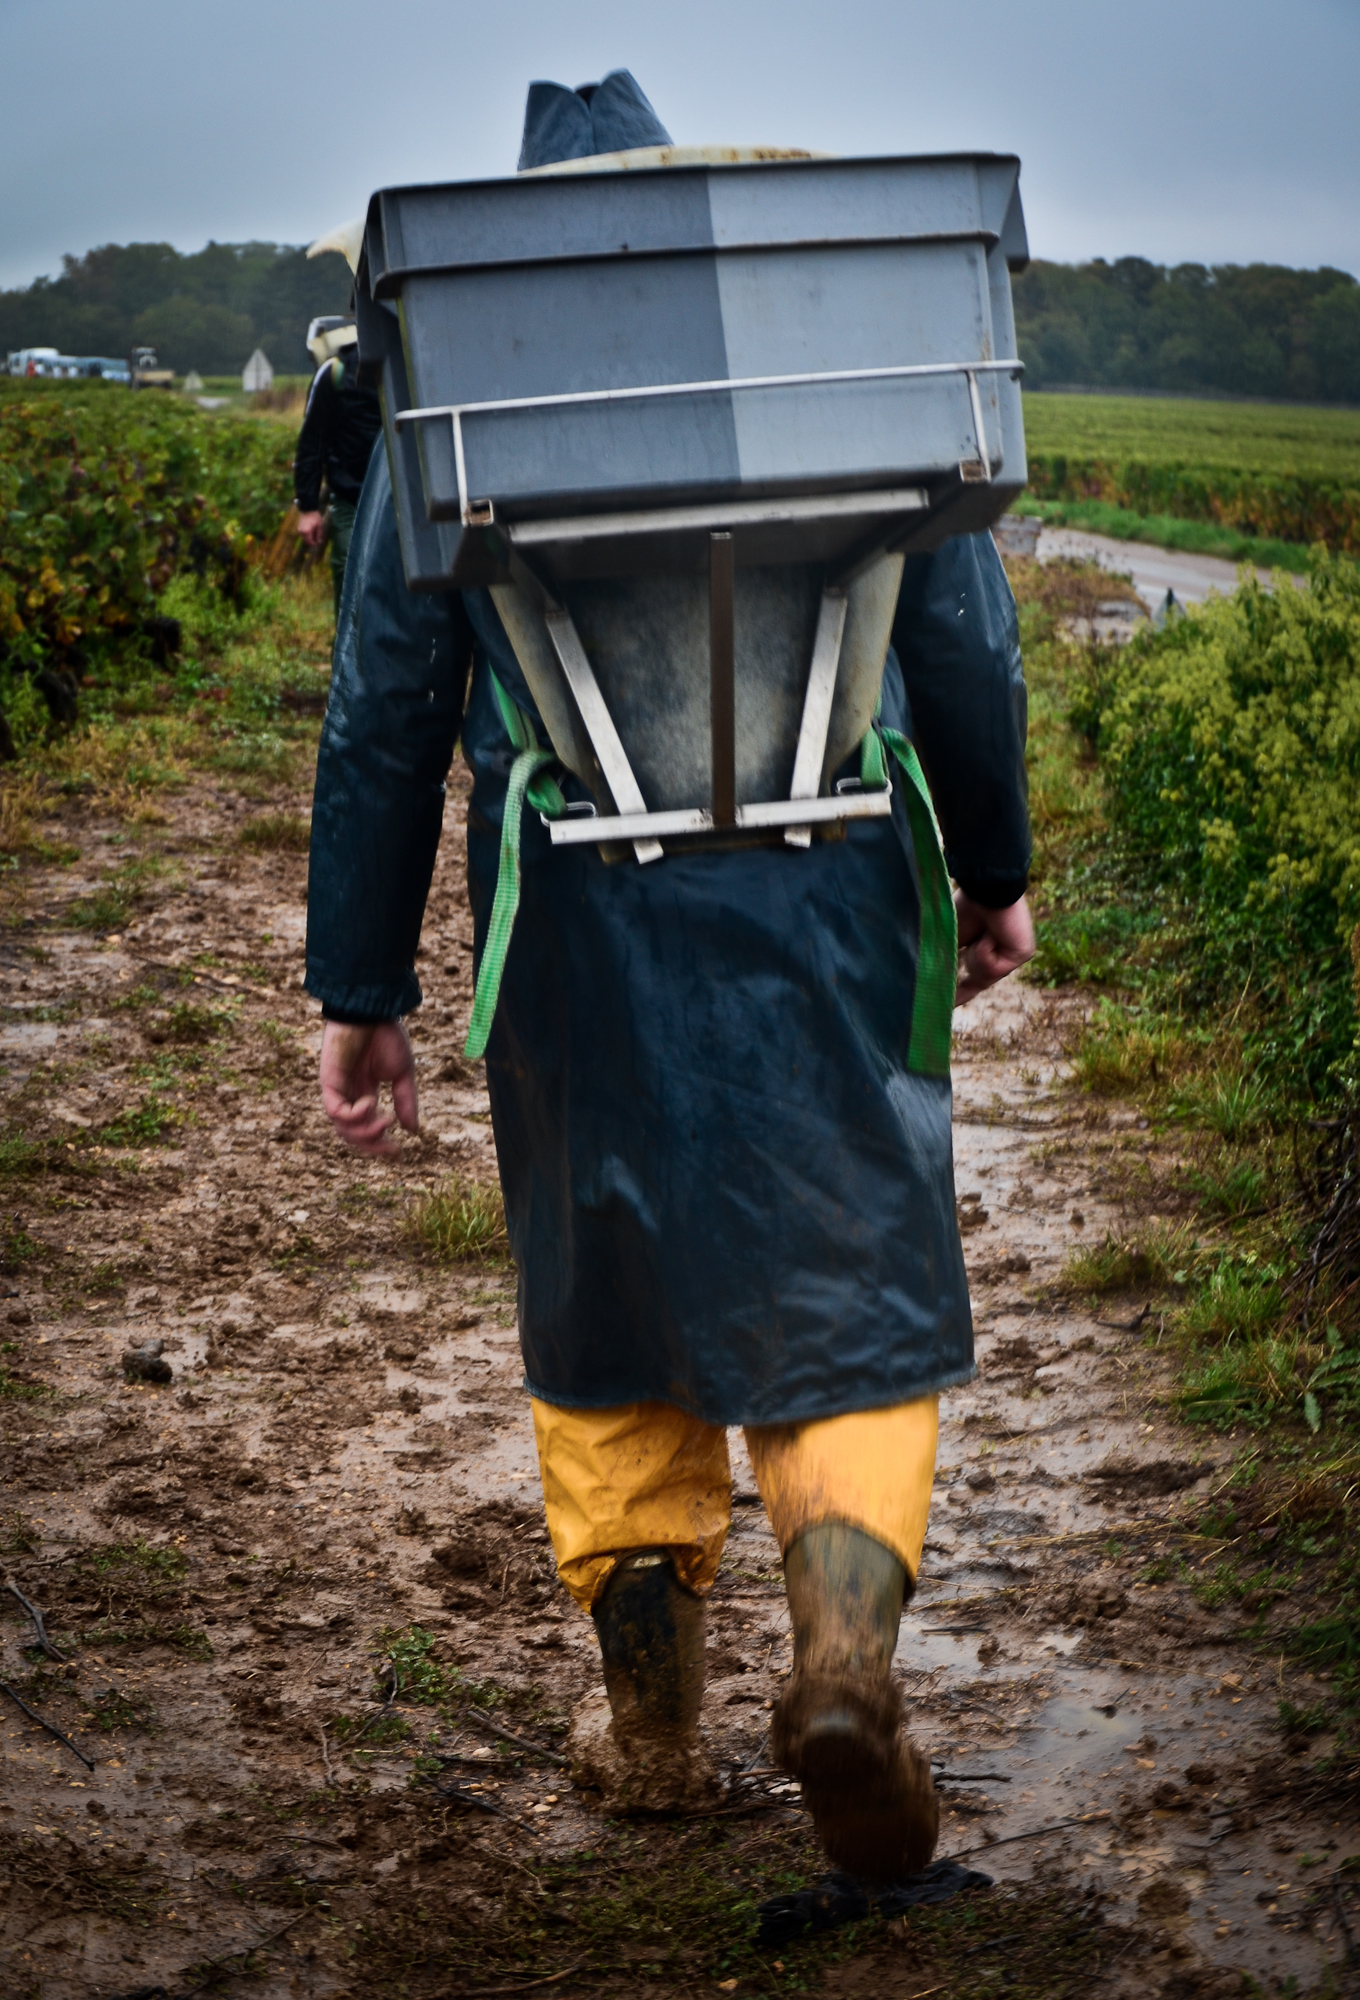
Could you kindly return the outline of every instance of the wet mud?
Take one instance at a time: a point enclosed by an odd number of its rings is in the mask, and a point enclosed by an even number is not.
[[[452,804],[419,968],[428,1000],[415,1022],[423,1133],[393,1164],[348,1157],[326,1130],[313,1083],[320,1024],[299,986],[306,857],[241,843],[253,806],[200,787],[182,794],[155,840],[161,870],[121,931],[93,930],[75,919],[123,848],[122,830],[72,814],[45,831],[79,855],[29,872],[3,937],[0,1371],[0,1679],[67,1743],[0,1696],[0,1993],[39,2000],[245,1990],[267,1999],[514,1990],[710,1993],[723,1984],[700,1936],[674,1975],[662,1940],[603,1931],[594,1912],[623,1878],[590,1873],[624,1852],[657,1880],[729,1879],[765,1854],[785,1885],[819,1870],[798,1788],[769,1766],[769,1713],[792,1661],[776,1551],[736,1437],[734,1527],[710,1612],[705,1728],[729,1790],[719,1816],[619,1833],[568,1780],[561,1757],[573,1705],[600,1682],[594,1632],[557,1585],[542,1523],[509,1272],[431,1265],[407,1232],[411,1205],[453,1170],[491,1180],[495,1165],[482,1077],[458,1056],[472,997],[458,796]],[[934,1762],[943,1805],[940,1849],[995,1877],[1013,1932],[1058,1905],[1101,1933],[1101,1990],[1181,1995],[1313,1989],[1346,1955],[1346,1857],[1359,1843],[1317,1766],[1285,1745],[1274,1721],[1281,1694],[1306,1707],[1308,1679],[1245,1642],[1241,1607],[1204,1608],[1179,1563],[1193,1518],[1231,1472],[1232,1441],[1175,1426],[1164,1405],[1170,1367],[1138,1298],[1093,1308],[1062,1292],[1065,1256],[1165,1199],[1166,1164],[1133,1111],[1090,1107],[1068,1084],[1062,1053],[1080,1002],[1011,984],[958,1017],[957,1185],[978,1326],[979,1379],[946,1399],[931,1535],[896,1657],[913,1737]],[[840,1959],[810,1962],[805,1982],[830,1993],[917,1993],[933,1981],[878,1934]],[[739,1988],[777,1991],[794,1946]],[[123,1360],[135,1351],[169,1365],[168,1383]],[[22,1595],[44,1616],[44,1654]]]

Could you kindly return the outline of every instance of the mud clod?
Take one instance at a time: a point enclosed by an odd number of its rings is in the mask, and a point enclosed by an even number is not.
[[[138,1346],[127,1348],[120,1359],[125,1381],[165,1385],[173,1380],[172,1365],[163,1358],[164,1341],[154,1338]]]

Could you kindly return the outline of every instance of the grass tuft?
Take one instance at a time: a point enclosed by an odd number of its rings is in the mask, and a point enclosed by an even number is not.
[[[1220,1172],[1193,1169],[1188,1176],[1188,1185],[1197,1196],[1206,1213],[1217,1218],[1236,1220],[1259,1209],[1265,1202],[1269,1185],[1266,1171],[1252,1160],[1238,1159]]]
[[[19,1400],[35,1400],[49,1395],[53,1392],[45,1385],[10,1374],[8,1370],[0,1365],[0,1399]]]
[[[1165,1084],[1183,1069],[1191,1053],[1185,1036],[1173,1025],[1157,1022],[1149,1023],[1106,1003],[1098,1008],[1083,1032],[1073,1056],[1073,1072],[1080,1085],[1095,1094],[1129,1095],[1143,1088]]]
[[[1068,1257],[1058,1280],[1064,1290],[1091,1295],[1099,1295],[1149,1289],[1163,1290],[1186,1283],[1199,1257],[1199,1246],[1188,1229],[1155,1226],[1148,1231],[1120,1239],[1108,1234],[1101,1244],[1077,1247]]]
[[[282,812],[274,812],[260,815],[247,822],[241,831],[239,838],[241,844],[259,851],[305,852],[309,849],[311,831],[310,822],[298,816]]]
[[[149,1093],[135,1110],[130,1110],[101,1130],[98,1136],[101,1143],[118,1148],[135,1148],[158,1144],[169,1129],[179,1122],[180,1114],[153,1093]]]
[[[1237,1143],[1267,1129],[1272,1121],[1272,1106],[1266,1087],[1259,1078],[1247,1074],[1212,1074],[1193,1078],[1173,1096],[1169,1107],[1173,1115],[1211,1130],[1230,1143]]]
[[[420,1198],[410,1213],[408,1232],[434,1261],[503,1268],[511,1262],[503,1199],[499,1187],[459,1175],[453,1177],[441,1191]]]
[[[1183,1414],[1191,1422],[1208,1422],[1223,1430],[1240,1424],[1261,1429],[1284,1411],[1303,1417],[1311,1355],[1309,1345],[1296,1332],[1274,1336],[1241,1339],[1230,1337],[1221,1351],[1186,1369],[1176,1398]]]
[[[212,1040],[232,1026],[232,1016],[229,1010],[180,1001],[171,1005],[163,1020],[155,1023],[151,1031],[151,1040],[180,1044],[199,1044]]]

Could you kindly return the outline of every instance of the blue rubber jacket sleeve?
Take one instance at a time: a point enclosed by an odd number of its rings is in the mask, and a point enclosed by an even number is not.
[[[320,741],[314,799],[309,882],[306,986],[332,1018],[364,1021],[389,1020],[412,1010],[422,998],[413,965],[443,822],[445,782],[461,726],[473,637],[460,594],[428,595],[405,588],[385,451],[374,452],[356,518],[337,630],[329,703]]]
[[[910,732],[925,769],[940,823],[950,874],[984,907],[1005,907],[1025,892],[1031,854],[1025,762],[1027,703],[1014,598],[990,533],[953,537],[931,554],[907,555],[892,640],[901,667],[911,712]]]

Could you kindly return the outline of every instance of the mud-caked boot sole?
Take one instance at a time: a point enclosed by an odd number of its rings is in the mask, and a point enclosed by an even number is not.
[[[716,1767],[699,1733],[654,1731],[651,1735],[620,1734],[605,1695],[600,1692],[587,1695],[575,1709],[566,1747],[571,1778],[578,1787],[599,1791],[604,1811],[623,1816],[698,1814],[721,1804],[722,1788]]]
[[[906,1736],[902,1728],[900,1696],[892,1681],[852,1685],[826,1676],[795,1674],[778,1705],[771,1737],[775,1760],[799,1780],[822,1847],[833,1864],[870,1881],[891,1881],[920,1871],[929,1864],[938,1838],[939,1811],[928,1761]]]

